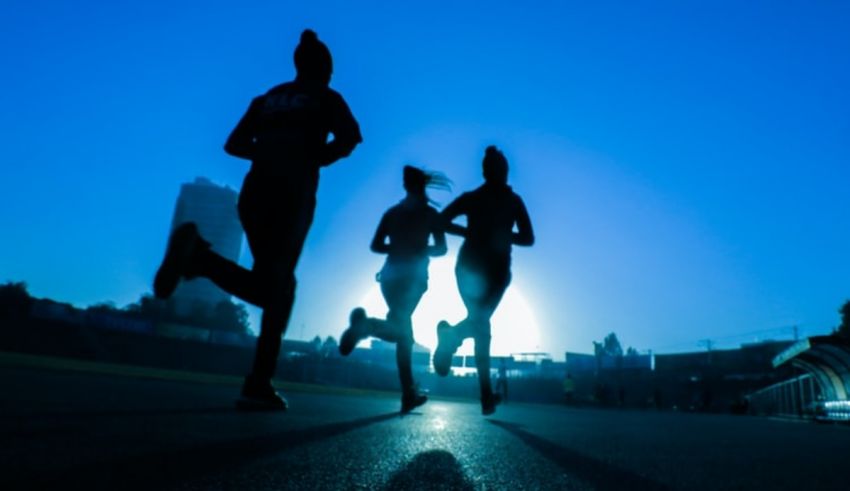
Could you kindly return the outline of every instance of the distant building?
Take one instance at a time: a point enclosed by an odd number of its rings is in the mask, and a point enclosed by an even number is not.
[[[503,362],[507,371],[507,375],[512,378],[562,378],[566,370],[566,363],[554,361],[549,353],[539,352],[519,352],[504,356],[491,356],[491,372],[495,374]],[[454,355],[451,362],[452,373],[463,376],[477,373],[477,366],[474,355]]]
[[[565,357],[566,371],[574,376],[578,374],[595,374],[599,368],[599,363],[596,356],[592,354],[566,352]]]
[[[197,177],[194,182],[182,184],[176,204],[171,226],[171,230],[186,222],[195,222],[202,236],[211,243],[213,250],[224,257],[233,261],[238,261],[241,252],[243,232],[239,219],[237,209],[238,192],[228,187],[216,185],[207,178]],[[178,310],[188,312],[198,301],[213,305],[225,300],[230,300],[230,296],[204,277],[181,283],[175,292],[174,297]]]
[[[616,371],[629,370],[648,371],[653,369],[653,356],[650,354],[641,354],[617,356],[603,355],[599,356],[592,354],[565,352],[566,369],[569,373],[576,374],[596,373],[607,371]]]
[[[702,379],[714,375],[720,375],[727,378],[748,379],[756,380],[773,375],[772,361],[775,356],[793,344],[793,341],[763,341],[765,342],[743,344],[737,349],[717,350],[698,352],[659,355],[655,355],[655,370],[662,374],[672,374],[681,378],[695,379]]]
[[[370,350],[360,350],[356,359],[395,369],[396,365],[396,344],[376,339],[370,339]],[[412,366],[414,370],[421,371],[427,371],[430,365],[431,353],[429,349],[415,342],[412,349]]]

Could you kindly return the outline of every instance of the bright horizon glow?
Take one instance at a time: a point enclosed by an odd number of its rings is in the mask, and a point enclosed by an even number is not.
[[[454,272],[456,255],[451,253],[444,257],[432,260],[429,270],[429,288],[418,305],[413,317],[414,337],[418,343],[429,348],[433,352],[437,345],[436,326],[439,321],[445,319],[454,325],[466,317],[466,311],[457,288]],[[540,351],[540,330],[530,305],[516,286],[512,284],[508,288],[492,319],[492,328],[491,355],[502,356],[521,352]],[[385,318],[388,308],[381,293],[379,284],[375,282],[360,303],[370,317]],[[467,355],[473,354],[474,345],[472,340],[468,340],[458,349],[458,354]]]

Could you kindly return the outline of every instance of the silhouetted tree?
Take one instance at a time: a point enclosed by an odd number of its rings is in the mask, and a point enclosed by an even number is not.
[[[323,357],[331,357],[336,355],[339,353],[338,348],[338,343],[336,339],[332,336],[328,336],[324,341],[321,348],[321,352]]]
[[[124,310],[137,317],[147,319],[155,322],[166,321],[174,321],[177,317],[175,310],[173,301],[169,300],[161,300],[156,298],[151,295],[146,294],[141,296],[138,302],[128,305]]]
[[[128,305],[123,311],[133,316],[157,322],[171,322],[211,329],[215,329],[249,335],[250,331],[248,321],[249,315],[245,306],[225,299],[212,307],[208,302],[198,301],[193,303],[189,312],[185,314],[180,314],[173,299],[164,300],[158,299],[150,295],[143,295],[138,302]]]
[[[320,336],[316,335],[312,340],[310,343],[312,351],[317,354],[321,354],[321,350],[322,348],[323,342]]]
[[[597,356],[604,356],[619,357],[623,356],[623,349],[615,333],[612,332],[604,338],[603,342],[594,342],[594,354]]]
[[[107,313],[123,313],[121,309],[117,308],[114,302],[110,301],[106,301],[89,306],[86,310],[90,312]]]
[[[612,356],[618,357],[623,355],[623,350],[619,341],[615,333],[611,332],[604,340],[604,348],[606,352]]]
[[[836,334],[843,337],[850,339],[850,299],[843,304],[843,306],[838,310],[842,317],[841,323],[836,330]]]
[[[625,356],[638,356],[639,354],[638,350],[632,347],[629,347],[626,351]]]
[[[228,300],[223,300],[215,306],[214,313],[210,327],[221,330],[243,334],[249,334],[248,313],[243,303],[237,304]]]
[[[12,318],[25,317],[29,315],[33,300],[28,292],[26,283],[22,282],[8,282],[0,286],[0,318]]]
[[[193,300],[190,305],[189,314],[178,315],[177,321],[186,324],[197,327],[211,327],[215,322],[212,310],[214,308],[210,303],[200,300]]]

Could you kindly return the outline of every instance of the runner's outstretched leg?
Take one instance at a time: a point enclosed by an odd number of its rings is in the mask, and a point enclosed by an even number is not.
[[[172,295],[181,280],[190,279],[197,276],[196,269],[197,257],[201,251],[209,248],[210,244],[201,237],[194,222],[188,222],[180,225],[174,229],[170,235],[165,255],[155,276],[153,290],[156,297],[162,299],[167,299]]]
[[[286,410],[288,406],[286,400],[275,391],[271,383],[275,370],[283,336],[287,326],[294,302],[295,280],[293,275],[281,288],[272,291],[280,292],[271,296],[275,301],[264,308],[261,320],[261,327],[257,342],[252,372],[246,377],[242,392],[242,397],[238,402],[239,407],[247,409],[269,409]]]
[[[224,291],[256,306],[265,307],[266,300],[263,296],[261,286],[254,271],[247,269],[207,248],[198,253],[196,274],[209,279]]]

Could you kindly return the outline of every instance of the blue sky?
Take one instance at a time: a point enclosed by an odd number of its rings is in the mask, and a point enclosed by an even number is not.
[[[838,323],[837,309],[850,295],[850,206],[845,188],[850,180],[850,35],[850,6],[845,2],[472,2],[312,2],[296,5],[279,2],[103,2],[16,1],[6,2],[0,24],[2,163],[0,167],[0,280],[26,280],[33,294],[85,305],[108,300],[125,305],[147,291],[161,255],[179,184],[203,175],[238,189],[248,163],[224,155],[221,144],[253,96],[293,76],[291,54],[302,28],[313,27],[335,55],[334,88],[344,95],[363,128],[364,142],[351,157],[323,172],[316,220],[299,267],[299,291],[290,336],[338,335],[349,311],[371,287],[382,258],[368,252],[368,244],[382,211],[401,198],[400,167],[409,160],[448,173],[459,192],[477,185],[484,146],[498,143],[511,161],[511,183],[525,199],[536,228],[538,245],[515,252],[514,285],[534,308],[541,333],[540,348],[555,353],[591,350],[591,342],[614,330],[626,346],[664,351],[696,348],[696,339],[711,338],[736,343],[790,332],[782,329],[797,323],[806,332],[824,332]],[[453,195],[433,195],[445,204]]]

